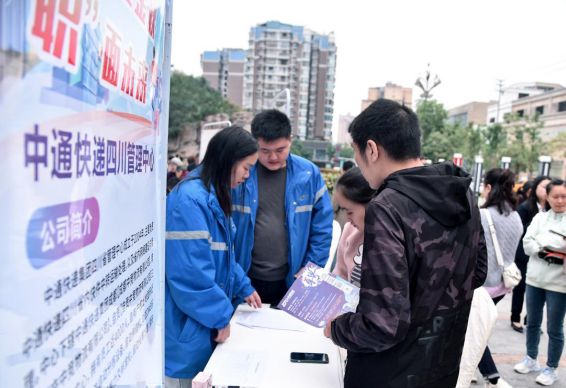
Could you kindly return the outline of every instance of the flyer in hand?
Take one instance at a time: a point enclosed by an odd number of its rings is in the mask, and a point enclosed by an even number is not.
[[[277,307],[310,325],[317,327],[324,327],[327,322],[338,316],[347,312],[354,312],[359,301],[359,288],[356,286],[334,274],[328,272],[322,268],[312,263],[308,263],[292,285]]]

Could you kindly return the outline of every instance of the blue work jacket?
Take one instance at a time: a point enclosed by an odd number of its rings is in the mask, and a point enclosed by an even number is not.
[[[235,235],[235,227],[230,218],[225,215],[220,206],[214,190],[207,190],[200,178],[186,180],[178,184],[167,198],[166,215],[165,280],[165,375],[174,378],[193,378],[198,372],[203,370],[211,355],[215,346],[213,339],[217,330],[227,326],[234,312],[233,300],[247,297],[254,292],[249,279],[235,259],[233,239]]]
[[[332,235],[333,209],[327,189],[318,167],[311,162],[296,155],[290,154],[287,160],[286,169],[285,209],[288,240],[288,258],[289,272],[286,278],[288,286],[292,284],[296,272],[310,261],[320,266],[324,266],[328,258]],[[232,202],[233,218],[237,231],[235,245],[237,254],[236,259],[247,273],[251,266],[254,237],[254,229],[259,202],[258,195],[257,164],[250,172],[250,177],[242,184],[232,191]]]

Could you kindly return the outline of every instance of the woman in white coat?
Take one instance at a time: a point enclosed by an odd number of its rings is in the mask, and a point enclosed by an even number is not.
[[[523,239],[523,246],[526,254],[530,255],[527,271],[526,287],[527,323],[527,354],[524,360],[515,366],[515,371],[519,373],[539,372],[541,368],[537,362],[538,348],[540,337],[540,329],[543,317],[543,308],[546,303],[547,310],[547,331],[549,339],[548,354],[546,366],[536,378],[537,383],[547,386],[551,385],[559,379],[556,371],[563,351],[564,343],[564,334],[563,329],[566,310],[566,267],[563,260],[566,255],[566,201],[566,181],[556,179],[547,184],[547,212],[537,214],[533,219]]]

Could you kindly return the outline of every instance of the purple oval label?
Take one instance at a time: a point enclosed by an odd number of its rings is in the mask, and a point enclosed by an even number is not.
[[[60,204],[38,209],[34,212],[28,224],[26,242],[28,259],[34,268],[40,268],[53,262],[94,242],[98,232],[100,220],[100,214],[98,202],[95,198],[89,198],[84,200]]]

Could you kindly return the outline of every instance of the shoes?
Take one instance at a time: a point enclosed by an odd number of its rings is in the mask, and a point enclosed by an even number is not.
[[[549,386],[553,384],[558,380],[558,376],[556,372],[555,368],[547,367],[545,367],[542,372],[538,375],[535,381],[539,384],[545,386]]]
[[[500,377],[498,380],[497,384],[491,384],[488,380],[485,384],[485,388],[512,388],[512,386],[503,379]]]
[[[520,333],[523,333],[524,331],[524,329],[523,324],[522,326],[520,322],[515,322],[511,321],[511,325],[512,329]]]
[[[528,356],[524,356],[526,357],[519,363],[514,366],[514,370],[518,373],[523,374],[525,374],[533,372],[537,372],[541,370],[541,368],[538,362]]]

